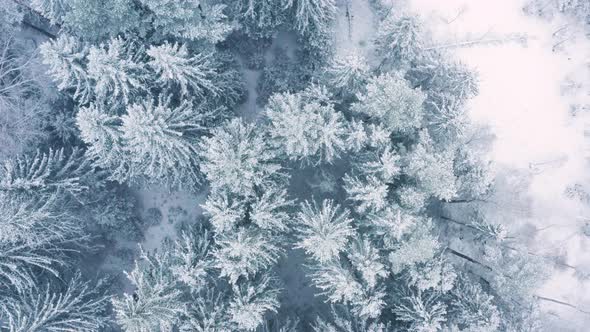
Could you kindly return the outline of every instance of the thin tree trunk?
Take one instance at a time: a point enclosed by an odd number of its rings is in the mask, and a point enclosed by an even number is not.
[[[445,251],[447,251],[452,254],[456,256],[466,260],[472,263],[483,267],[491,271],[493,271],[493,268],[470,257],[451,248],[449,248],[447,247]]]
[[[546,297],[542,296],[536,295],[535,296],[537,299],[549,302],[558,304],[569,307],[578,311],[582,313],[590,315],[590,311],[584,310],[575,305],[571,304],[567,302],[562,301]]]

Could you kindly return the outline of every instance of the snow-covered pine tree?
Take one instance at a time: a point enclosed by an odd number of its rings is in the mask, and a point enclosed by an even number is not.
[[[494,180],[496,174],[492,163],[485,157],[475,151],[467,145],[463,145],[457,152],[454,167],[457,178],[457,199],[465,201],[480,199],[485,198],[486,195],[490,193]]]
[[[218,293],[216,289],[210,289],[190,298],[187,311],[180,327],[180,331],[186,332],[230,331],[234,326],[229,315],[228,308],[229,310],[228,292]]]
[[[81,107],[76,116],[76,123],[80,131],[81,138],[88,146],[86,154],[89,158],[95,160],[96,165],[109,171],[111,180],[121,182],[126,182],[137,174],[129,160],[130,156],[126,155],[123,140],[123,134],[121,130],[121,117],[108,114],[95,104],[90,104],[89,107]]]
[[[393,310],[397,320],[405,323],[407,331],[414,332],[436,332],[441,330],[446,321],[447,307],[436,292],[423,292],[410,289],[406,289],[400,292],[398,301],[394,306]]]
[[[231,320],[239,330],[254,331],[264,323],[265,317],[270,312],[276,312],[280,304],[278,300],[279,290],[273,286],[273,279],[264,276],[251,281],[241,282],[233,287],[233,296],[229,304],[228,313]]]
[[[334,260],[329,262],[315,265],[311,277],[315,286],[321,290],[320,295],[326,296],[328,302],[335,304],[339,303],[349,305],[353,314],[360,319],[372,319],[379,318],[386,305],[385,299],[386,295],[384,287],[373,287],[369,286],[356,276],[360,271],[348,267],[340,261]]]
[[[423,51],[424,46],[422,26],[418,18],[414,16],[402,16],[390,14],[385,19],[380,25],[375,38],[376,50],[379,55],[383,58],[383,63],[390,62],[396,67],[405,68],[409,67],[410,63],[420,56]]]
[[[298,240],[296,247],[304,250],[316,260],[321,263],[327,262],[332,259],[336,258],[345,248],[349,239],[355,232],[351,224],[352,220],[349,217],[349,212],[340,208],[340,206],[331,200],[324,200],[320,207],[315,203],[304,202],[301,206],[301,210],[298,215],[298,222],[295,226],[298,233]]]
[[[217,248],[213,251],[214,263],[215,267],[220,270],[220,277],[227,277],[232,285],[238,284],[238,280],[246,279],[249,280],[259,272],[265,271],[275,264],[283,253],[283,249],[277,244],[274,237],[267,233],[258,231],[255,229],[246,229],[242,228],[234,231],[223,234],[217,234],[216,239]]]
[[[356,95],[359,101],[351,106],[354,111],[367,116],[374,121],[380,122],[391,131],[406,134],[421,127],[424,114],[423,104],[426,97],[424,93],[419,90],[411,88],[408,82],[398,72],[383,74],[370,78],[366,86],[365,91]]]
[[[172,43],[166,42],[159,46],[151,46],[146,52],[150,59],[146,64],[153,69],[158,78],[157,80],[163,87],[180,87],[182,96],[189,95],[189,89],[194,96],[203,97],[210,94],[216,96],[222,92],[221,87],[217,85],[215,81],[217,74],[218,65],[212,54],[203,53],[189,54],[186,44]]]
[[[207,128],[206,124],[219,113],[216,109],[199,112],[190,100],[185,100],[179,105],[172,107],[170,97],[161,96],[157,102],[150,100],[132,104],[127,107],[127,113],[121,117],[121,138],[125,152],[136,170],[136,175],[142,175],[150,181],[166,184],[170,187],[179,187],[184,186],[189,188],[200,183],[200,175],[198,171],[198,157],[196,146],[198,137],[206,132]]]
[[[498,331],[500,324],[500,313],[494,302],[494,297],[484,292],[481,286],[463,276],[451,292],[453,299],[450,303],[451,312],[455,313],[450,323],[455,324],[457,330],[466,331],[472,331],[491,332]]]
[[[437,151],[433,144],[432,140],[426,131],[420,131],[418,143],[414,147],[412,152],[407,156],[406,163],[405,172],[417,180],[421,189],[430,194],[442,200],[449,200],[456,196],[457,190],[456,178],[453,170],[454,151],[450,150],[442,151]]]
[[[63,287],[48,286],[29,288],[16,293],[14,297],[3,298],[0,302],[0,327],[12,332],[46,331],[51,332],[90,332],[97,331],[106,326],[108,322],[107,306],[108,296],[104,294],[100,284],[96,286],[82,280],[81,274],[77,274]]]
[[[345,55],[335,55],[326,69],[324,75],[325,85],[338,96],[346,97],[353,96],[362,91],[370,74],[370,68],[365,57],[359,53],[353,52]]]
[[[460,105],[469,99],[475,97],[479,92],[477,73],[459,61],[452,59],[451,55],[440,52],[431,51],[421,54],[420,58],[416,61],[416,65],[410,68],[405,75],[414,87],[418,87],[429,94],[429,102],[437,102],[444,95],[449,97],[454,100]]]
[[[271,187],[255,200],[250,207],[249,216],[251,222],[261,229],[275,233],[285,233],[290,230],[292,222],[291,217],[288,211],[292,206],[294,201],[288,198],[287,190],[283,189],[276,187]]]
[[[341,113],[335,111],[332,102],[325,98],[327,92],[322,87],[312,87],[307,90],[298,94],[283,93],[274,95],[270,98],[266,107],[265,115],[269,123],[268,131],[276,148],[282,150],[289,159],[309,162],[314,164],[322,162],[332,163],[345,148],[346,121]]]
[[[94,83],[94,91],[96,96],[99,100],[110,99],[114,97],[120,97],[126,104],[130,98],[140,90],[146,90],[146,72],[145,65],[142,60],[143,54],[143,50],[135,43],[129,40],[125,40],[119,37],[109,39],[106,44],[102,44],[90,47],[87,58],[87,75]]]
[[[181,282],[189,286],[191,293],[198,293],[207,285],[209,270],[213,268],[211,257],[211,251],[213,248],[211,236],[209,231],[199,225],[183,231],[179,237],[170,248],[164,249],[172,251],[172,263],[170,268],[173,275]]]
[[[216,43],[222,40],[233,30],[233,26],[226,16],[225,11],[226,6],[210,0],[186,1],[179,2],[175,0],[140,0],[140,3],[147,8],[152,16],[153,24],[154,28],[164,37],[168,35],[179,38],[196,39],[200,39],[208,41],[212,43]]]
[[[182,299],[182,291],[177,287],[176,278],[170,270],[170,253],[159,253],[149,254],[142,250],[140,260],[136,261],[135,268],[130,272],[125,274],[134,286],[133,294],[125,293],[122,298],[116,298],[112,300],[117,323],[127,332],[171,331],[179,321],[181,315],[186,312],[186,307]]]
[[[90,42],[99,42],[122,35],[132,35],[136,33],[145,34],[145,28],[144,14],[135,1],[131,0],[113,0],[106,2],[99,0],[67,0],[67,9],[63,18],[61,25],[62,30]]]
[[[355,314],[352,313],[349,307],[342,305],[333,305],[332,307],[330,321],[318,316],[311,326],[314,332],[323,332],[327,331],[334,332],[382,332],[391,331],[393,326],[388,322],[385,324],[381,322],[358,318]]]
[[[201,155],[204,160],[201,165],[201,169],[211,184],[213,189],[222,189],[230,193],[245,197],[253,197],[256,190],[274,185],[275,180],[285,177],[280,173],[281,167],[277,162],[276,151],[271,148],[260,131],[256,131],[254,125],[245,123],[241,120],[235,119],[212,131],[212,136],[204,139],[200,146]]]
[[[201,206],[204,210],[204,215],[208,217],[211,224],[216,233],[221,234],[225,232],[233,230],[246,216],[246,205],[243,198],[232,194],[222,189],[217,189],[210,192],[205,203]]]
[[[0,170],[0,191],[18,194],[40,195],[45,192],[49,192],[64,191],[74,196],[88,189],[88,187],[85,181],[94,172],[94,168],[91,164],[92,160],[86,157],[83,150],[76,148],[69,152],[62,148],[55,150],[51,149],[47,152],[38,151],[32,156],[26,155],[6,160]]]
[[[87,63],[88,47],[83,43],[74,37],[62,34],[58,38],[46,42],[41,45],[40,51],[43,56],[43,63],[49,66],[49,73],[57,83],[57,88],[63,91],[68,90],[73,91],[73,98],[82,104],[87,103],[93,94],[93,84],[90,79],[88,71],[86,67]]]
[[[355,207],[358,212],[362,213],[373,210],[379,211],[387,206],[388,185],[382,180],[374,176],[370,176],[363,178],[355,177],[348,174],[344,177],[344,187],[349,199],[358,203]]]
[[[335,0],[283,0],[287,7],[293,7],[294,12],[296,28],[302,34],[311,29],[326,33],[329,29],[331,21],[335,18],[337,8]]]
[[[243,31],[249,36],[256,39],[271,37],[277,27],[281,25],[286,19],[285,7],[282,0],[277,1],[259,0],[239,0],[235,1],[230,1],[229,4],[241,24],[241,31]]]

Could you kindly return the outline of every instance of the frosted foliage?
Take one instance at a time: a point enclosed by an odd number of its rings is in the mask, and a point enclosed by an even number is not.
[[[361,171],[368,175],[372,175],[376,176],[382,180],[382,181],[391,182],[395,176],[399,175],[401,169],[400,166],[400,157],[396,153],[391,150],[391,148],[387,148],[381,152],[373,155],[365,162],[359,167]]]
[[[379,54],[389,59],[393,59],[394,64],[406,65],[417,58],[422,51],[423,47],[421,24],[416,17],[407,16],[403,17],[398,17],[395,15],[389,15],[381,24],[375,38],[375,43]]]
[[[122,125],[121,129],[126,151],[131,154],[132,162],[138,165],[138,169],[149,179],[159,180],[172,186],[180,186],[187,181],[194,183],[199,183],[199,175],[195,173],[197,166],[196,136],[204,129],[200,123],[199,115],[190,101],[185,101],[173,109],[166,100],[161,99],[157,104],[150,100],[128,106],[127,113],[121,117]]]
[[[218,294],[213,290],[210,289],[195,297],[191,298],[191,303],[180,327],[180,331],[185,332],[227,332],[232,331],[233,325],[228,316],[227,310],[229,306],[227,294],[223,293]]]
[[[432,100],[437,103],[442,104],[442,99],[447,98],[456,106],[463,107],[466,100],[477,95],[479,91],[477,73],[473,71],[460,62],[454,60],[443,55],[443,53],[434,52],[427,54],[423,54],[416,66],[409,69],[406,77],[415,85],[420,86],[423,90],[428,92]],[[460,110],[448,109],[444,111],[458,111]]]
[[[206,279],[208,275],[208,271],[212,266],[209,256],[211,246],[208,231],[195,226],[195,229],[183,232],[175,242],[174,247],[173,255],[175,259],[174,263],[171,267],[172,274],[180,281],[190,286],[191,292],[199,292],[206,284]]]
[[[429,103],[430,109],[428,123],[430,131],[437,141],[448,144],[464,137],[466,132],[469,128],[469,121],[464,107],[453,97],[448,97],[444,96],[438,101]]]
[[[366,60],[362,55],[354,53],[343,55],[336,55],[329,66],[326,70],[325,75],[326,85],[333,91],[349,95],[353,95],[361,91],[365,84],[369,76],[370,68]]]
[[[285,20],[284,9],[284,4],[282,0],[277,1],[259,0],[236,0],[237,8],[240,14],[239,15],[243,22],[244,22],[242,28],[249,35],[254,38],[267,37],[271,35],[276,30],[273,30]]]
[[[41,45],[40,50],[43,57],[43,63],[48,66],[48,72],[57,84],[58,89],[63,90],[73,90],[73,98],[83,103],[88,101],[93,92],[93,87],[89,78],[89,74],[85,67],[88,48],[81,42],[75,38],[67,35],[61,35],[54,40],[49,40]]]
[[[495,177],[495,173],[490,162],[479,156],[474,151],[467,149],[459,151],[459,152],[455,162],[455,172],[457,176],[458,191],[460,195],[468,199],[471,198],[479,198],[489,192]]]
[[[398,199],[399,199],[400,206],[411,211],[421,211],[424,207],[428,198],[427,194],[418,188],[414,186],[406,185],[397,190]]]
[[[135,53],[135,45],[118,37],[109,40],[106,45],[102,44],[90,48],[88,55],[88,77],[92,79],[95,83],[95,93],[97,98],[104,99],[112,98],[112,96],[122,97],[124,101],[128,101],[133,91],[145,87],[144,79],[145,81],[144,65],[136,59]]]
[[[343,267],[337,262],[330,262],[326,264],[320,265],[312,275],[315,286],[321,290],[321,294],[326,296],[330,302],[350,302],[359,298],[363,293],[362,285],[355,279],[353,272]]]
[[[55,202],[55,196],[51,196],[44,200],[37,200],[25,197],[15,196],[5,193],[0,193],[0,242],[11,244],[21,242],[30,243],[34,243],[38,241],[35,232],[36,228],[44,227],[42,223],[52,222],[57,217],[53,211],[53,205]]]
[[[66,0],[31,0],[31,7],[35,9],[45,17],[49,19],[52,24],[61,23],[62,19],[69,7]]]
[[[359,319],[348,312],[340,313],[333,306],[332,311],[333,321],[329,322],[317,316],[316,320],[312,326],[313,332],[383,332],[388,331],[387,327],[383,324],[378,322],[370,322],[370,320],[364,319]]]
[[[63,211],[63,206],[57,205],[62,197],[58,193],[52,192],[45,195],[20,195],[12,193],[0,193],[0,287],[22,291],[36,284],[34,277],[41,271],[56,276],[60,275],[57,268],[65,263],[63,253],[84,242],[85,238],[81,233],[81,227],[73,219],[68,211]],[[69,248],[62,248],[65,243],[70,244]]]
[[[363,296],[353,302],[353,306],[351,310],[354,314],[363,319],[374,319],[379,318],[383,310],[386,305],[385,299],[386,293],[381,290],[371,290],[371,294],[363,294]]]
[[[131,175],[124,151],[122,139],[122,133],[119,127],[120,123],[120,118],[116,116],[112,116],[103,112],[95,106],[91,104],[90,106],[81,108],[76,116],[76,123],[80,131],[81,137],[84,142],[89,145],[86,155],[92,158],[96,158],[97,165],[110,170],[112,179],[122,182],[127,180]]]
[[[0,300],[0,321],[5,324],[0,323],[0,327],[4,327],[3,331],[16,332],[42,331],[47,332],[90,332],[97,331],[106,326],[107,320],[106,310],[107,304],[107,297],[101,294],[98,289],[89,284],[82,281],[80,275],[76,275],[63,289],[57,292],[47,285],[44,289],[30,288],[12,298]]]
[[[364,123],[360,120],[353,120],[349,124],[347,129],[348,133],[346,140],[346,144],[352,152],[358,152],[368,145],[369,141],[369,135],[365,127]]]
[[[150,59],[148,66],[152,67],[158,76],[158,81],[164,86],[172,87],[179,86],[183,95],[188,95],[189,91],[201,97],[208,93],[215,95],[220,93],[219,89],[213,81],[216,75],[216,65],[211,55],[203,54],[190,55],[185,44],[175,44],[166,43],[159,46],[151,46],[146,52]]]
[[[290,159],[297,160],[322,161],[331,162],[345,149],[344,136],[346,132],[344,118],[340,113],[336,112],[331,104],[324,104],[319,101],[313,100],[309,101],[300,95],[290,94],[277,94],[270,98],[265,113],[270,123],[269,131],[272,138],[285,152]]]
[[[289,230],[290,217],[286,210],[291,206],[293,202],[287,199],[287,191],[283,189],[272,188],[267,191],[252,205],[251,209],[250,218],[254,224],[263,229],[276,232],[283,232]]]
[[[423,291],[430,289],[435,290],[439,290],[443,292],[447,292],[453,288],[457,276],[449,262],[448,262],[443,258],[438,258],[418,265],[413,268],[409,269],[409,276],[410,280],[409,284],[416,287],[418,290]]]
[[[231,284],[236,284],[240,277],[247,279],[254,275],[258,272],[271,266],[276,263],[283,250],[271,241],[268,235],[264,233],[251,230],[238,230],[236,232],[221,236],[217,241],[218,248],[213,253],[215,267],[219,269],[221,276],[228,277]]]
[[[394,274],[400,273],[404,268],[411,267],[415,264],[427,262],[433,258],[440,245],[437,240],[423,228],[419,228],[413,232],[406,241],[399,243],[389,255],[389,260],[391,264],[391,269]]]
[[[224,13],[225,6],[217,4],[209,4],[213,1],[199,0],[188,0],[184,1],[170,0],[139,0],[154,14],[153,23],[160,33],[188,39],[203,39],[213,43],[221,41],[234,29]]]
[[[416,218],[410,215],[401,213],[401,210],[388,207],[383,210],[368,215],[368,223],[372,229],[372,233],[381,236],[385,237],[386,244],[390,244],[401,240],[403,236],[411,232],[414,228],[417,222]]]
[[[237,223],[245,217],[245,208],[241,200],[236,198],[229,194],[224,190],[213,190],[208,196],[206,201],[202,206],[204,210],[204,214],[210,217],[210,221],[217,233],[221,234],[225,232],[230,231],[235,227]]]
[[[109,37],[126,35],[130,35],[138,29],[141,30],[147,28],[141,24],[140,15],[142,11],[137,9],[135,1],[131,0],[111,0],[106,2],[101,0],[67,0],[68,9],[65,14],[61,25],[62,29],[70,32],[87,40],[97,42]]]
[[[384,148],[390,144],[390,131],[386,127],[381,124],[370,124],[368,128],[370,133],[369,146],[376,148]]]
[[[133,294],[124,293],[123,297],[113,299],[112,302],[116,316],[117,323],[127,332],[149,332],[154,331],[171,332],[180,315],[185,312],[185,307],[181,300],[182,292],[175,287],[174,278],[170,273],[168,257],[163,254],[148,255],[142,252],[141,261],[136,262],[136,266],[131,272],[126,274],[135,289]]]
[[[253,331],[263,323],[265,315],[269,312],[276,312],[279,306],[278,295],[279,291],[270,285],[271,280],[266,278],[257,281],[247,282],[234,287],[234,295],[230,303],[228,312],[232,320],[240,330]]]
[[[76,195],[88,189],[88,188],[83,182],[84,178],[93,173],[94,169],[90,164],[90,160],[86,159],[83,151],[75,148],[71,152],[67,152],[63,149],[51,150],[45,153],[38,151],[32,156],[27,155],[6,160],[0,170],[0,191],[19,193],[40,193],[50,191],[62,191]]]
[[[467,327],[460,331],[473,332],[480,331],[483,332],[491,332],[498,331],[500,324],[500,314],[493,302],[494,300],[493,296],[486,294],[480,286],[468,281],[461,281],[458,285],[452,292],[454,298],[451,304],[458,312],[457,319],[457,323]]]
[[[548,262],[541,257],[531,255],[520,250],[513,251],[487,245],[485,249],[484,261],[491,265],[495,270],[502,271],[502,273],[496,273],[491,281],[493,286],[498,292],[501,297],[510,299],[521,300],[528,300],[533,296],[532,292],[539,287],[549,276],[551,269],[547,267]]]
[[[275,154],[266,143],[260,132],[255,130],[254,125],[248,124],[236,119],[213,131],[213,137],[205,138],[201,148],[204,161],[201,166],[202,170],[206,175],[213,188],[224,188],[229,192],[247,196],[254,195],[254,188],[268,185],[282,167],[274,162],[276,158]]]
[[[392,131],[401,132],[405,133],[420,127],[422,123],[423,113],[423,104],[426,97],[421,91],[411,88],[406,80],[398,73],[389,73],[370,78],[366,87],[366,91],[357,95],[359,101],[352,106],[354,111],[365,114],[375,121],[382,124]]]
[[[36,285],[35,275],[30,272],[31,267],[43,271],[58,277],[58,272],[54,267],[65,264],[62,258],[58,256],[61,252],[51,247],[50,242],[53,241],[58,244],[61,244],[58,238],[54,237],[47,237],[40,241],[29,244],[25,243],[0,243],[0,284],[3,288],[10,289],[15,289],[21,292]]]
[[[293,4],[295,11],[295,16],[296,26],[299,31],[303,33],[309,30],[326,31],[329,27],[331,22],[335,17],[337,10],[337,8],[335,0],[284,0],[286,3]]]
[[[436,332],[442,330],[442,325],[446,320],[446,306],[440,302],[435,293],[410,292],[401,298],[398,304],[395,305],[393,311],[396,315],[397,320],[408,323],[408,331],[413,332]]]
[[[330,200],[323,200],[321,207],[306,202],[301,205],[301,210],[298,214],[298,223],[296,226],[299,240],[295,247],[303,249],[316,260],[320,262],[326,262],[336,257],[340,252],[344,250],[349,238],[354,234],[354,230],[351,225],[352,220],[349,217],[349,212],[345,210],[341,210],[339,206]]]
[[[456,195],[457,189],[453,166],[453,156],[452,152],[438,152],[433,149],[432,142],[427,133],[421,132],[419,142],[409,156],[407,162],[406,172],[417,179],[421,188],[425,191],[442,200],[450,200]]]
[[[364,179],[351,176],[347,174],[344,178],[344,189],[345,189],[349,199],[357,203],[356,208],[360,214],[369,211],[378,211],[384,208],[387,203],[388,185],[381,180],[374,176],[369,176]]]
[[[363,237],[352,242],[352,243],[348,252],[348,256],[352,264],[355,268],[359,272],[369,288],[373,288],[376,287],[378,279],[385,278],[387,277],[389,273],[386,269],[385,265],[381,262],[381,258],[377,249],[372,244],[368,238]]]

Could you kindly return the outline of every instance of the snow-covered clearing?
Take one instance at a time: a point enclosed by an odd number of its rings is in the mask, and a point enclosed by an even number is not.
[[[149,227],[144,234],[144,240],[141,246],[146,250],[151,251],[160,247],[163,240],[167,238],[172,239],[176,238],[178,228],[184,223],[194,223],[202,213],[201,204],[205,201],[207,194],[207,189],[198,194],[184,191],[178,191],[172,192],[165,188],[155,187],[148,187],[142,189],[139,193],[141,208],[142,206],[142,217],[146,219],[146,214],[149,209],[157,209],[161,212],[162,218],[160,223]]]
[[[366,56],[370,55],[372,43],[372,37],[375,31],[378,22],[368,1],[360,0],[339,0],[337,4],[339,9],[334,30],[335,32],[334,37],[336,45],[336,50],[337,54],[344,55],[350,52],[357,52]]]

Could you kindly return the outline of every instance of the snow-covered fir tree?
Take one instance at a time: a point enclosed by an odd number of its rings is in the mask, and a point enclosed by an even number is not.
[[[56,332],[67,331],[76,331],[87,332],[96,331],[107,326],[108,319],[107,306],[108,297],[104,295],[104,291],[100,285],[95,286],[82,280],[82,276],[78,273],[63,287],[57,292],[47,285],[42,289],[31,288],[21,291],[17,297],[0,299],[0,326],[11,332],[40,331]]]
[[[330,163],[334,161],[345,148],[344,138],[346,133],[345,120],[342,114],[334,110],[334,106],[330,101],[325,99],[325,91],[320,87],[313,87],[301,94],[279,94],[271,96],[268,102],[265,113],[270,125],[269,133],[276,147],[284,151],[291,160],[300,160],[312,163],[317,163],[322,161]]]
[[[181,38],[194,39],[203,39],[213,43],[223,40],[228,33],[232,30],[232,26],[225,13],[225,6],[215,1],[204,0],[179,2],[172,0],[140,0],[141,4],[148,8],[153,20],[154,27],[158,29],[158,33],[164,36],[169,35]]]

